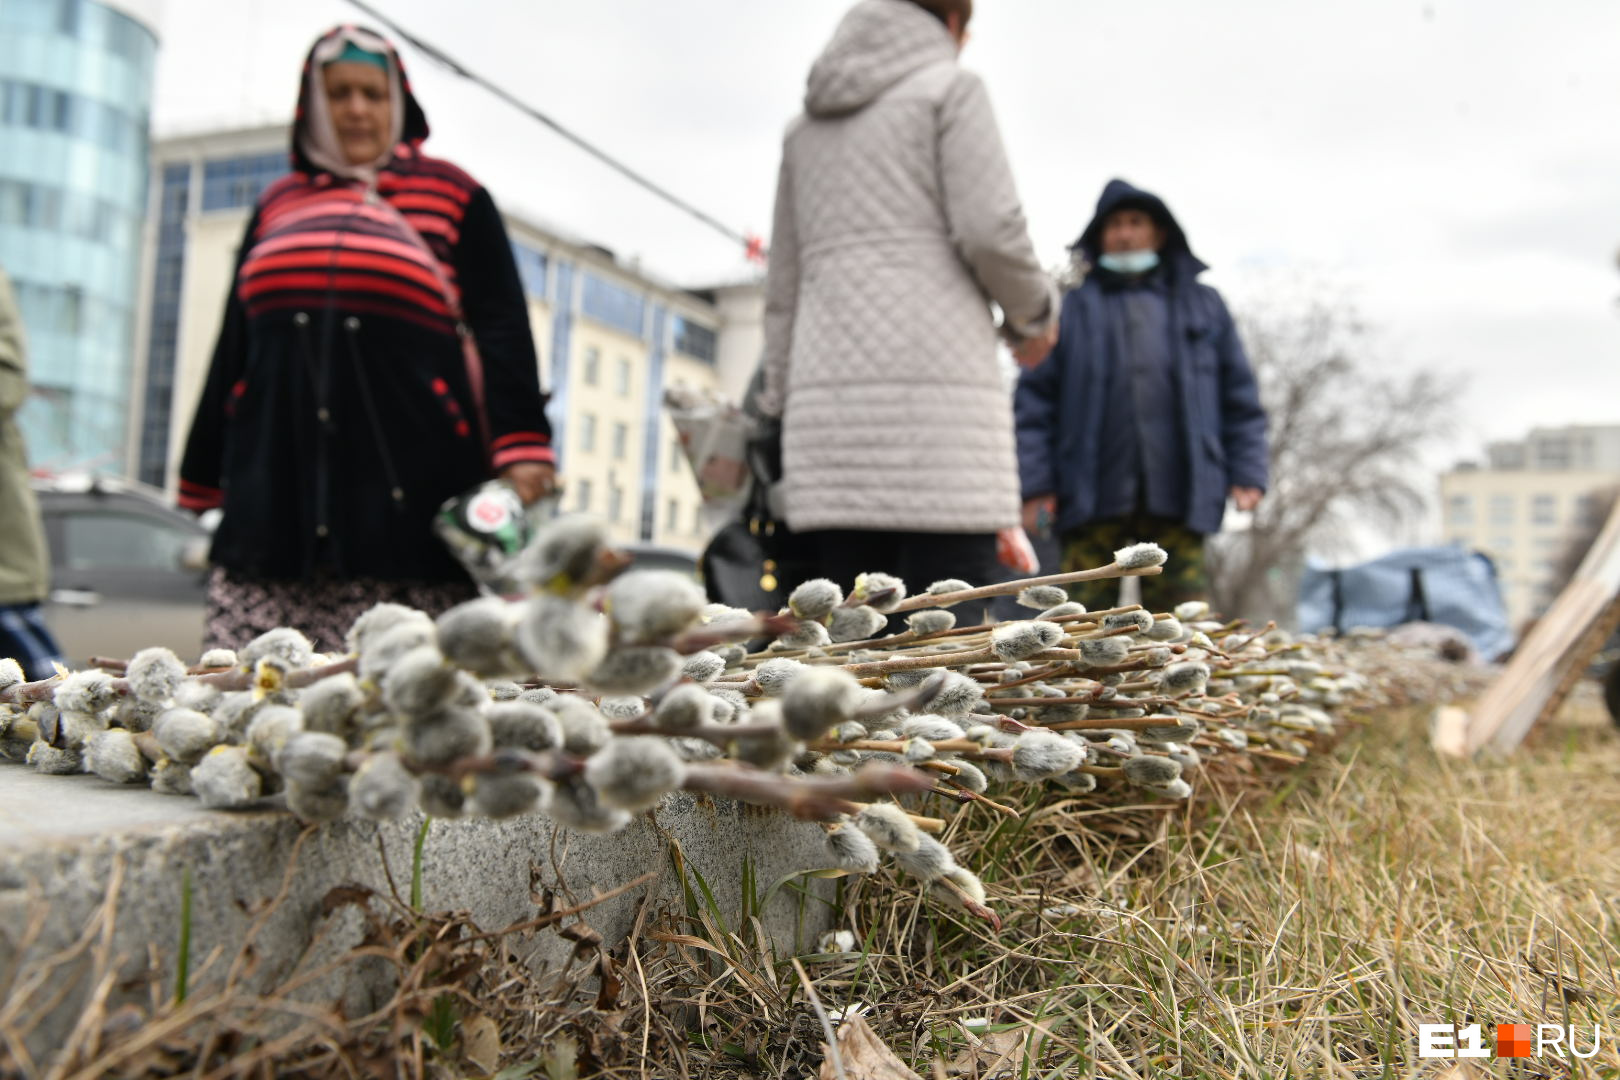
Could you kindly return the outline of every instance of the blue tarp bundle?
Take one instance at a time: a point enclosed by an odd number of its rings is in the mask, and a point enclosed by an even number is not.
[[[1332,626],[1344,631],[1357,626],[1390,627],[1418,620],[1453,626],[1468,637],[1482,656],[1492,660],[1511,648],[1515,640],[1509,627],[1494,565],[1486,555],[1455,546],[1400,549],[1355,567],[1332,569],[1308,562],[1300,587],[1297,613],[1300,630],[1312,633]]]

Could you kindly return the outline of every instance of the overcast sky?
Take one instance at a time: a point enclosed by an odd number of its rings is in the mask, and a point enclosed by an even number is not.
[[[986,77],[1041,256],[1055,264],[1086,221],[1102,184],[1116,174],[1164,195],[1234,305],[1299,272],[1344,294],[1378,332],[1385,361],[1465,374],[1456,457],[1535,425],[1620,421],[1620,277],[1620,3],[1610,0],[1341,0],[1330,5],[1289,0],[1146,0],[1128,5],[1076,0],[979,0],[963,62]],[[739,229],[768,232],[782,128],[798,110],[805,72],[849,3],[838,0],[372,0],[393,19]],[[505,207],[616,251],[683,285],[735,277],[746,267],[733,248],[521,115],[405,48],[404,57],[435,132],[427,147],[477,175]],[[159,134],[289,119],[302,57],[317,32],[338,21],[368,21],[342,0],[167,0],[153,123]]]

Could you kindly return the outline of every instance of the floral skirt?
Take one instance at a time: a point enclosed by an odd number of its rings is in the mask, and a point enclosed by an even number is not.
[[[347,652],[345,635],[357,617],[379,602],[391,602],[413,607],[434,616],[462,602],[476,598],[478,590],[469,582],[432,582],[359,578],[298,581],[259,579],[216,566],[210,577],[207,600],[205,647],[239,649],[264,632],[284,625],[302,631],[320,652],[337,655]]]

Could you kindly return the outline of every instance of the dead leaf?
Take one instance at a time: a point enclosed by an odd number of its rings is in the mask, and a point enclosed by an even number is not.
[[[984,1078],[1002,1075],[1001,1071],[1021,1054],[1028,1034],[1026,1029],[1014,1028],[1003,1031],[987,1033],[981,1036],[970,1035],[972,1043],[959,1057],[948,1065],[946,1071],[949,1076]]]
[[[502,1048],[501,1038],[498,1025],[490,1018],[479,1012],[461,1020],[461,1040],[463,1052],[468,1061],[485,1073],[494,1073],[499,1066]]]
[[[839,1028],[836,1036],[843,1069],[843,1080],[923,1080],[920,1076],[904,1064],[876,1035],[861,1016],[849,1017]],[[840,1080],[840,1076],[832,1061],[828,1047],[823,1043],[823,1050],[829,1055],[824,1060],[819,1073],[819,1080]]]

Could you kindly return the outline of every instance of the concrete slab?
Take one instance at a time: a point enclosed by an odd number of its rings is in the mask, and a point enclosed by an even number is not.
[[[232,813],[205,810],[195,799],[155,794],[145,788],[115,786],[90,776],[47,776],[10,764],[0,766],[0,991],[15,992],[14,976],[73,944],[92,922],[121,866],[111,950],[126,971],[172,970],[179,940],[182,876],[189,867],[193,884],[193,965],[217,948],[233,956],[255,913],[277,894],[302,826],[278,808]],[[612,946],[629,934],[644,899],[658,910],[681,910],[682,889],[670,856],[672,839],[711,887],[729,923],[742,911],[744,863],[749,861],[760,891],[795,872],[828,865],[821,828],[772,811],[678,793],[619,833],[603,836],[570,833],[538,814],[501,822],[473,819],[433,822],[423,851],[424,906],[429,910],[464,910],[486,931],[535,917],[531,888],[559,888],[582,901],[653,870],[656,881],[594,909],[585,919]],[[316,943],[306,966],[351,948],[361,937],[358,917],[331,916],[343,925],[326,926],[320,902],[335,885],[354,884],[387,893],[384,858],[401,892],[408,893],[413,845],[421,817],[383,825],[351,818],[318,827],[304,842],[287,899],[268,919],[257,941],[261,955],[258,979],[276,980]],[[809,949],[832,922],[832,881],[811,882],[812,902],[784,889],[769,904],[763,923],[782,950]],[[50,989],[67,993],[61,1003],[37,1017],[27,1041],[31,1053],[46,1055],[72,1032],[94,972],[82,957],[51,976]],[[325,1004],[341,998],[349,1009],[374,1006],[389,992],[385,974],[375,967],[309,988],[308,1000]],[[534,938],[530,963],[537,970],[562,967],[571,946],[546,932]],[[39,935],[26,945],[20,940],[30,919],[44,913]]]

